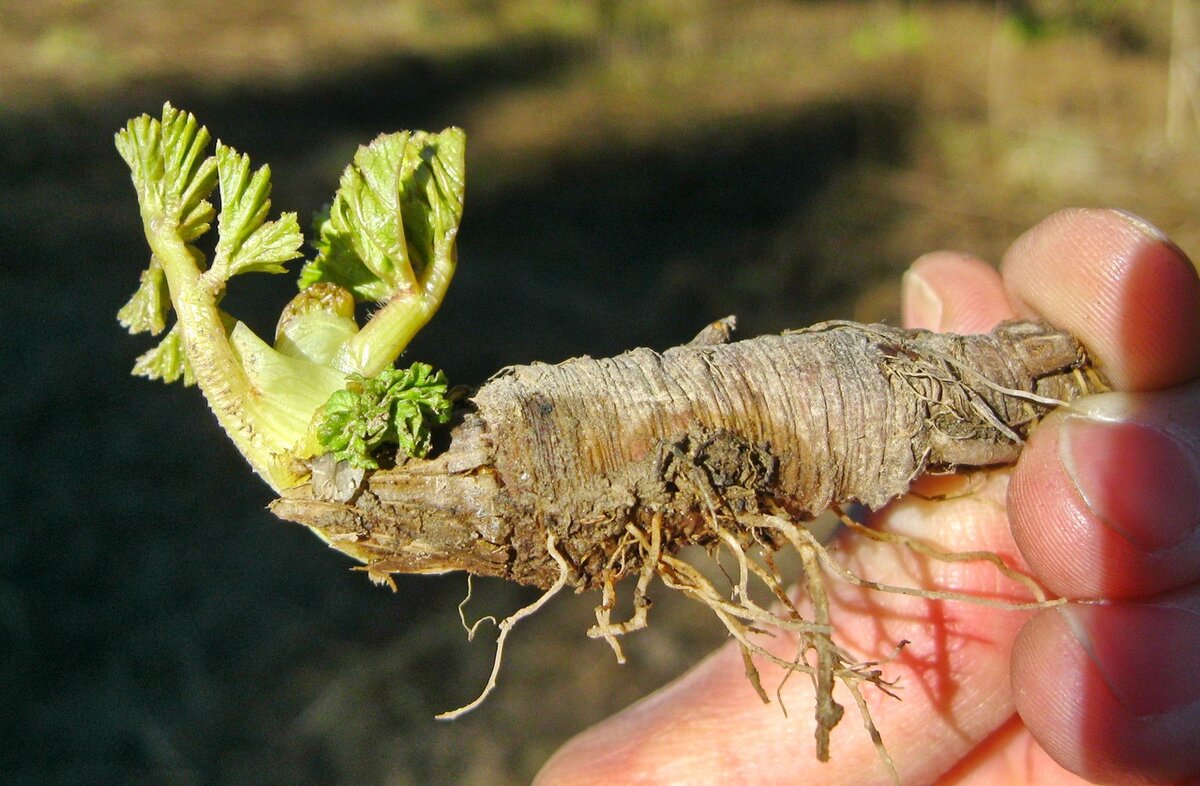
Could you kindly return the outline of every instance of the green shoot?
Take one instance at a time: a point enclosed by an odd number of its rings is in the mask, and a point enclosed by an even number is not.
[[[456,236],[462,211],[464,135],[455,128],[436,135],[404,132],[380,136],[370,146],[360,147],[341,179],[340,188],[319,231],[317,258],[304,267],[298,284],[302,289],[320,281],[332,282],[352,291],[360,299],[387,303],[356,336],[347,341],[334,363],[339,369],[368,376],[377,374],[396,360],[391,348],[405,346],[433,315],[444,296],[456,264]]]
[[[431,448],[430,422],[444,424],[449,420],[451,406],[446,396],[447,384],[443,373],[425,364],[415,363],[408,369],[388,369],[372,379],[353,374],[345,389],[335,392],[320,410],[313,422],[313,429],[319,443],[333,453],[334,458],[361,469],[375,469],[380,467],[375,455],[383,445],[395,444],[408,456],[425,456]]]
[[[214,154],[207,153],[211,137],[193,116],[166,104],[160,120],[142,115],[116,135],[116,147],[130,168],[151,257],[138,290],[117,316],[129,332],[163,333],[172,308],[177,319],[158,345],[135,361],[134,374],[200,386],[219,422],[257,472],[278,491],[304,481],[310,458],[326,451],[366,468],[386,442],[411,455],[422,455],[429,447],[429,424],[446,422],[445,378],[420,363],[404,373],[389,367],[440,305],[456,265],[455,241],[463,204],[464,134],[454,127],[438,134],[402,133],[382,136],[358,151],[343,177],[317,241],[318,256],[303,268],[299,293],[281,314],[273,347],[219,307],[229,280],[244,273],[284,273],[286,263],[301,256],[303,237],[294,212],[270,220],[270,168],[252,169],[248,157],[218,142]],[[361,330],[353,315],[356,299],[384,304]],[[210,232],[215,217],[218,231],[209,257],[196,243]],[[370,412],[370,423],[358,423],[351,412]],[[353,403],[369,390],[372,404]],[[218,192],[220,212],[209,201]]]

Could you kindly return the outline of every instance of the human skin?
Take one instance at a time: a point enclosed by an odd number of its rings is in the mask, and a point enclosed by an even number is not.
[[[942,251],[918,259],[904,278],[903,309],[906,326],[965,333],[984,331],[1010,316],[1043,318],[1081,338],[1116,389],[1081,401],[1051,415],[1034,431],[1014,468],[926,482],[868,518],[870,526],[916,537],[950,550],[991,550],[1029,571],[1048,590],[1072,602],[1030,613],[873,592],[829,581],[831,613],[840,643],[861,660],[887,659],[901,639],[912,642],[883,668],[889,679],[898,679],[899,702],[867,686],[866,697],[885,744],[905,784],[1200,783],[1200,523],[1200,280],[1184,253],[1144,220],[1113,210],[1071,210],[1054,214],[1013,243],[998,272],[976,258]],[[761,702],[748,683],[738,649],[724,646],[680,679],[570,741],[543,767],[536,784],[779,783],[865,784],[889,782],[847,693],[834,693],[848,711],[832,735],[831,760],[821,764],[813,754],[812,683],[790,678],[780,691],[789,713]],[[1011,586],[986,564],[936,562],[859,537],[846,537],[834,553],[850,570],[881,582],[1018,598]],[[770,691],[782,675],[761,662],[762,682]],[[785,656],[792,642],[783,634],[764,643]]]

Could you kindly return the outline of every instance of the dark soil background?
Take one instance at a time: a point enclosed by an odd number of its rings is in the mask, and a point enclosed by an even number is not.
[[[835,316],[895,320],[899,272],[922,251],[955,246],[996,260],[1011,238],[1050,211],[1069,204],[1115,204],[1147,215],[1190,249],[1200,248],[1200,164],[1192,103],[1197,36],[1190,2],[567,2],[10,0],[0,3],[0,426],[9,446],[0,474],[0,782],[21,784],[148,783],[525,783],[563,740],[674,677],[722,639],[716,621],[668,597],[655,606],[651,628],[628,640],[629,666],[616,666],[606,645],[585,638],[595,597],[563,598],[515,631],[497,693],[476,713],[449,725],[431,717],[473,699],[491,666],[491,633],[468,645],[454,609],[467,590],[462,576],[401,578],[396,595],[373,587],[342,557],[264,510],[271,494],[224,439],[197,391],[130,378],[131,363],[148,342],[124,335],[114,319],[147,259],[132,189],[111,139],[128,118],[170,102],[194,112],[217,136],[273,168],[276,207],[309,214],[328,200],[356,145],[383,131],[460,125],[468,129],[468,197],[457,278],[443,309],[407,355],[437,364],[455,381],[480,381],[503,365],[683,342],[711,319],[736,311],[746,336]],[[266,276],[234,286],[227,308],[267,336],[290,287]],[[515,610],[531,596],[495,582],[477,582],[471,616]]]

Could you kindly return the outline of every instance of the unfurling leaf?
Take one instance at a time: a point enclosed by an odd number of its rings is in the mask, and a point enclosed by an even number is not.
[[[431,424],[443,424],[449,421],[451,405],[446,395],[447,384],[443,373],[425,364],[416,363],[408,369],[389,369],[373,379],[352,375],[344,390],[334,393],[318,412],[313,424],[316,437],[323,450],[355,467],[367,469],[378,468],[377,454],[384,445],[395,445],[407,456],[424,457],[431,448]]]
[[[464,138],[461,129],[451,128],[437,134],[402,132],[380,136],[370,144],[359,148],[352,163],[343,173],[335,199],[318,227],[317,258],[304,267],[298,284],[302,289],[320,281],[330,281],[351,290],[359,299],[380,302],[404,292],[419,293],[442,268],[453,266],[453,247],[463,208]]]
[[[171,303],[164,272],[157,260],[152,258],[148,268],[142,272],[139,288],[127,303],[118,312],[118,322],[131,333],[149,332],[153,335],[159,335],[165,328],[165,318],[171,307]]]
[[[270,209],[270,169],[265,164],[251,175],[249,157],[218,142],[216,154],[222,205],[219,217],[219,238],[213,268],[222,280],[247,272],[285,273],[283,263],[301,256],[300,250],[303,240],[295,213],[283,213],[276,221],[265,221]]]
[[[159,379],[167,383],[172,383],[182,378],[183,385],[188,386],[195,384],[195,376],[183,346],[179,326],[175,325],[167,334],[158,345],[137,358],[132,374],[150,379]]]

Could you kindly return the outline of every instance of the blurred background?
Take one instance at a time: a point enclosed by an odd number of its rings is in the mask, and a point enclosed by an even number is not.
[[[490,670],[492,629],[468,644],[455,608],[467,591],[463,576],[401,578],[396,595],[374,587],[342,557],[264,510],[271,496],[222,437],[197,391],[130,378],[129,367],[150,342],[124,335],[114,319],[147,260],[134,195],[111,138],[131,115],[158,112],[166,99],[197,114],[215,135],[273,168],[275,207],[309,215],[329,199],[356,146],[382,131],[462,125],[468,132],[468,189],[458,277],[441,312],[407,355],[445,368],[453,382],[478,382],[503,365],[682,343],[713,318],[737,312],[744,336],[835,317],[896,321],[898,276],[911,259],[932,248],[962,248],[996,261],[1016,234],[1063,205],[1119,205],[1150,218],[1192,252],[1200,247],[1199,2],[1182,0],[976,2],[647,0],[404,0],[0,0],[0,418],[9,456],[0,469],[0,782],[21,784],[148,783],[525,783],[562,741],[677,675],[722,640],[718,622],[666,596],[654,608],[651,627],[626,641],[630,664],[618,667],[605,644],[585,638],[596,597],[562,598],[514,631],[497,691],[479,711],[448,725],[431,717],[473,699]],[[226,307],[265,335],[292,289],[282,276],[239,278]],[[510,612],[532,598],[519,588],[478,581],[468,615]]]

